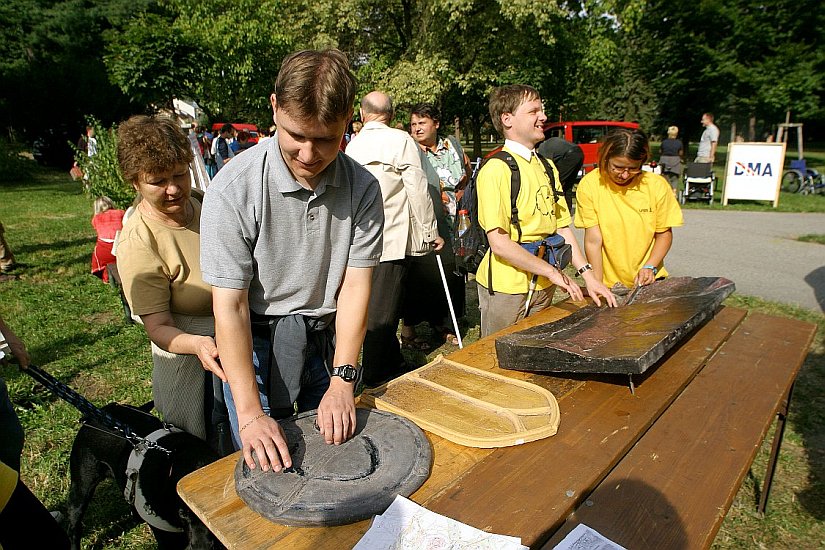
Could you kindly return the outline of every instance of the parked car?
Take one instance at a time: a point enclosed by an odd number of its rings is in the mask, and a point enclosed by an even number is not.
[[[563,121],[546,124],[544,130],[545,138],[560,137],[578,145],[584,153],[584,164],[583,169],[585,173],[593,169],[598,163],[598,156],[599,144],[610,131],[617,128],[626,128],[635,129],[639,128],[639,124],[634,122],[612,121]]]
[[[244,130],[250,134],[250,138],[249,142],[254,144],[258,142],[259,136],[259,132],[257,126],[253,124],[241,123],[231,123],[237,132]],[[220,132],[220,128],[226,123],[222,122],[212,124],[212,131],[215,136]]]

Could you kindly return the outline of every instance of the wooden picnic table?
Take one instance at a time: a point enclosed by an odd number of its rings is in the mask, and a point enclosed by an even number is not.
[[[486,531],[521,537],[524,545],[549,548],[582,521],[628,548],[704,548],[711,544],[776,415],[780,418],[762,497],[765,507],[793,382],[812,342],[816,325],[722,306],[717,314],[637,380],[635,395],[630,393],[625,376],[550,376],[497,369],[495,362],[494,337],[484,338],[449,356],[451,360],[535,383],[552,391],[559,400],[562,421],[556,436],[519,446],[495,449],[467,448],[427,433],[435,453],[430,479],[409,498],[429,509]],[[180,496],[228,548],[248,549],[269,548],[311,549],[352,547],[368,529],[369,521],[329,528],[293,528],[272,523],[250,510],[235,493],[233,471],[241,453],[235,453],[184,477],[177,486]],[[499,333],[519,330],[565,317],[578,306],[563,302]]]

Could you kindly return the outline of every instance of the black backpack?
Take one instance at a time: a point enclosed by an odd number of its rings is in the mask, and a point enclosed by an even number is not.
[[[510,195],[511,199],[511,225],[515,226],[518,234],[518,242],[520,242],[522,234],[518,216],[517,199],[521,186],[520,173],[516,159],[504,150],[500,150],[484,160],[477,159],[475,168],[463,195],[459,209],[467,210],[470,218],[470,228],[461,236],[464,252],[462,259],[464,267],[469,273],[475,273],[484,256],[490,247],[485,230],[479,225],[478,216],[477,176],[483,165],[491,159],[499,159],[506,163],[511,171]],[[559,195],[557,190],[554,172],[545,158],[537,152],[537,155],[549,177],[554,198],[554,203],[559,201]],[[492,292],[492,273],[488,278]]]

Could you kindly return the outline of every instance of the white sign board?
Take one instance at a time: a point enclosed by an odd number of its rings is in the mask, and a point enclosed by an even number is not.
[[[723,205],[727,205],[729,199],[762,200],[772,201],[775,208],[778,203],[780,186],[784,167],[785,149],[785,143],[734,142],[729,144],[722,201]]]

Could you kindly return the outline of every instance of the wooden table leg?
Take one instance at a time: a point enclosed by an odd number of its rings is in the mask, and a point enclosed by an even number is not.
[[[772,446],[770,458],[767,467],[761,496],[757,511],[760,515],[764,515],[766,508],[770,490],[775,472],[779,453],[784,434],[793,388],[793,383],[787,393],[780,409],[777,414],[778,419]]]

